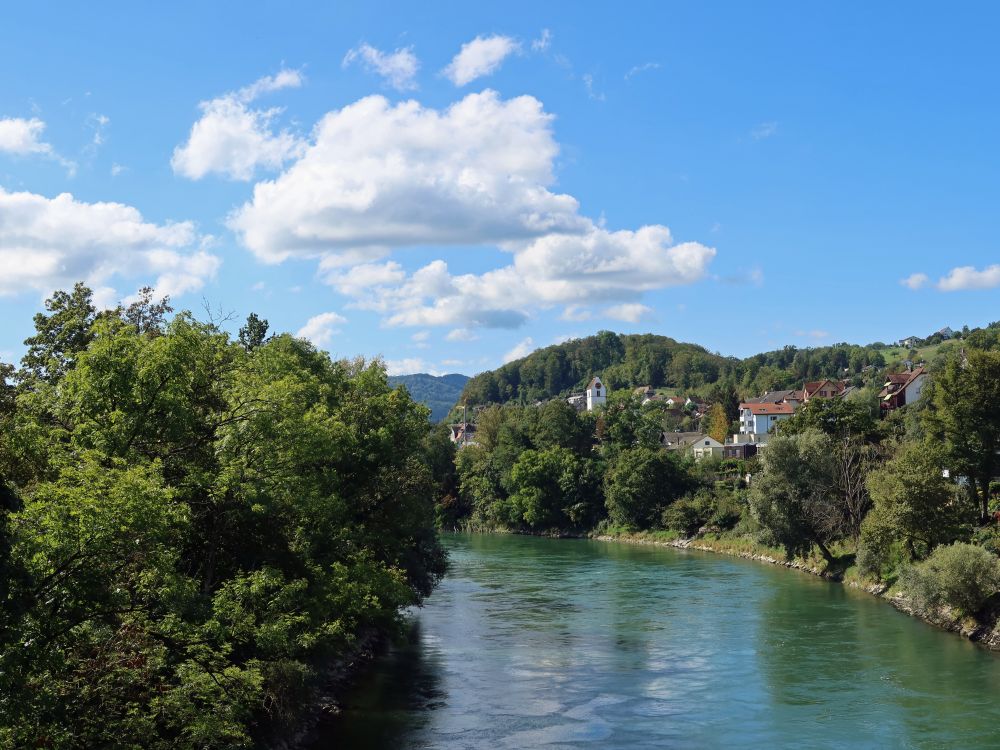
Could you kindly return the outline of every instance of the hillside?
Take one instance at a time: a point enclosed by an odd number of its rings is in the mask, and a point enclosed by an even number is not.
[[[388,381],[392,387],[404,385],[414,400],[422,403],[431,409],[430,421],[437,422],[445,418],[451,408],[459,399],[469,377],[462,374],[448,374],[440,376],[435,376],[424,373],[406,375],[390,376]]]
[[[923,340],[914,351],[879,343],[860,345],[842,343],[821,347],[799,348],[791,346],[741,359],[713,353],[703,347],[654,334],[624,335],[602,330],[596,335],[543,348],[497,369],[478,374],[467,383],[461,397],[468,405],[514,402],[529,403],[581,391],[592,376],[599,373],[611,390],[648,385],[715,399],[734,391],[741,398],[776,389],[801,387],[802,382],[826,378],[849,379],[858,386],[880,379],[883,370],[900,370],[907,356],[936,368],[944,358],[964,345],[987,349],[997,347],[1000,324],[996,323],[982,329],[966,330],[957,338],[941,343],[940,338]]]

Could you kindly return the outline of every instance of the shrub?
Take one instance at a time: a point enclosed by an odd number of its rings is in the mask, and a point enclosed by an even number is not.
[[[976,612],[985,604],[986,600],[1000,589],[1000,559],[982,547],[960,542],[936,548],[928,559],[904,570],[901,576],[902,586],[918,605],[933,606],[946,604],[968,613]]]
[[[686,536],[690,536],[696,533],[705,520],[698,503],[695,498],[685,497],[672,504],[663,512],[661,522],[665,529],[676,531]]]

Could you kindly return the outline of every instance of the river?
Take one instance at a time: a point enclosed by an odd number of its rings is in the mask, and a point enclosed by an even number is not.
[[[796,571],[709,553],[581,540],[556,540],[515,536],[445,535],[451,558],[451,572],[413,618],[409,641],[377,661],[348,698],[344,713],[329,725],[310,750],[448,748],[1000,748],[1000,657],[903,614],[876,598]]]

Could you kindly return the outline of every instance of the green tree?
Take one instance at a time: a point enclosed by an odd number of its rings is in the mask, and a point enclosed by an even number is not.
[[[609,518],[615,524],[635,529],[649,528],[659,520],[664,508],[687,491],[690,485],[687,475],[672,455],[664,451],[643,447],[622,450],[613,460],[605,475],[605,500]]]
[[[931,383],[932,394],[930,406],[923,414],[928,435],[946,446],[948,467],[954,474],[968,477],[971,494],[979,506],[981,523],[989,520],[989,489],[991,480],[1000,473],[1000,352],[970,351],[965,359],[953,357]]]
[[[247,350],[251,351],[262,345],[266,341],[267,333],[269,329],[268,321],[259,317],[256,313],[251,312],[247,318],[246,323],[239,330],[238,336],[240,344]]]
[[[133,326],[141,333],[149,335],[157,335],[161,333],[166,322],[166,316],[174,310],[169,303],[169,296],[164,296],[158,301],[154,301],[153,296],[154,291],[152,287],[146,286],[139,290],[134,301],[121,311],[121,317],[127,323]]]
[[[348,654],[362,632],[395,630],[401,608],[421,601],[444,571],[444,558],[434,532],[433,500],[441,485],[428,464],[427,410],[389,385],[379,363],[334,362],[305,342],[283,334],[248,352],[215,327],[181,313],[153,337],[114,314],[90,323],[81,349],[59,346],[61,328],[38,348],[41,375],[27,377],[5,422],[16,426],[16,441],[0,433],[0,473],[17,467],[19,501],[4,493],[0,520],[10,553],[2,560],[3,614],[0,618],[0,747],[233,748],[263,743],[263,729],[293,721],[317,689],[318,666]],[[46,379],[60,371],[57,388]]]
[[[828,545],[841,535],[844,527],[844,510],[837,488],[837,467],[833,443],[829,436],[815,429],[807,429],[793,436],[777,436],[771,439],[761,457],[761,472],[754,478],[748,497],[751,512],[757,520],[791,556],[808,554],[815,545],[829,562],[833,559]]]
[[[96,318],[97,312],[92,299],[92,291],[82,283],[77,283],[71,292],[58,291],[45,301],[44,306],[47,313],[37,313],[34,317],[35,334],[24,341],[27,350],[22,360],[22,368],[26,374],[48,382],[54,382],[63,376],[74,364],[77,355],[86,349],[93,337],[91,327]]]
[[[908,560],[923,559],[938,545],[952,542],[967,535],[975,510],[960,499],[956,486],[942,475],[943,454],[934,444],[903,444],[894,457],[883,466],[870,472],[867,478],[867,486],[873,501],[873,508],[863,522],[859,558],[869,572],[881,573],[889,558],[892,545],[900,544]]]

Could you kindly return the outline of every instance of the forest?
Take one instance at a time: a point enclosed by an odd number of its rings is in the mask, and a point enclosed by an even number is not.
[[[148,288],[127,308],[96,310],[90,289],[81,285],[48,299],[20,366],[3,365],[0,395],[0,748],[228,748],[257,746],[297,723],[327,676],[367,638],[391,635],[400,625],[402,608],[422,602],[445,570],[445,557],[434,530],[434,497],[439,491],[430,467],[427,409],[413,402],[404,389],[391,389],[380,362],[334,361],[299,338],[268,334],[267,323],[252,314],[234,340],[215,322],[171,311],[168,299],[156,301]]]
[[[847,379],[859,387],[880,377],[884,369],[901,370],[905,361],[925,359],[936,368],[963,347],[986,349],[997,346],[1000,324],[995,323],[983,328],[965,329],[946,342],[938,333],[920,341],[920,349],[907,350],[877,342],[866,346],[844,343],[821,347],[801,348],[790,346],[741,359],[713,353],[695,344],[680,343],[668,337],[650,334],[619,334],[608,331],[536,350],[528,356],[473,377],[466,385],[459,402],[470,406],[509,403],[529,404],[582,391],[593,376],[599,374],[611,389],[649,386],[701,397],[711,402],[719,400],[719,392],[731,391],[746,399],[768,391],[801,387],[803,382],[826,378]]]

